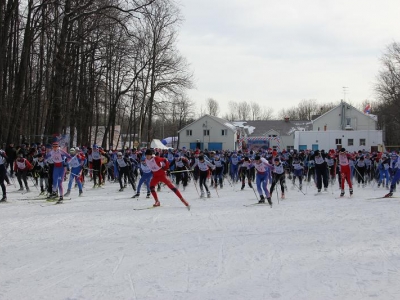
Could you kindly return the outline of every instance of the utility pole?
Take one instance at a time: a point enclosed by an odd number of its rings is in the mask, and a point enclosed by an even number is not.
[[[343,93],[344,97],[343,95],[343,101],[346,101],[346,95],[348,92],[348,87],[343,87]]]

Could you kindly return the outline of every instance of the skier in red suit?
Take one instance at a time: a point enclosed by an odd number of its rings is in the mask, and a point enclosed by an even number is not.
[[[338,155],[338,161],[340,166],[341,182],[341,192],[340,197],[343,197],[345,193],[344,187],[345,185],[345,181],[348,183],[349,187],[350,196],[353,195],[353,191],[350,172],[349,160],[352,158],[350,154],[346,152],[345,148],[341,148]]]
[[[160,206],[160,203],[158,199],[158,196],[155,190],[157,183],[162,182],[168,186],[178,197],[186,207],[190,210],[190,206],[186,200],[183,197],[180,192],[172,183],[167,177],[165,172],[169,169],[169,163],[167,159],[163,157],[153,156],[153,150],[147,149],[145,153],[146,161],[147,166],[152,170],[153,176],[150,182],[150,190],[155,202],[154,206]]]

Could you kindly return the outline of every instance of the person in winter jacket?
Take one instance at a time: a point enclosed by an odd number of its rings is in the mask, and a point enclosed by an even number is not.
[[[161,205],[160,204],[155,188],[158,183],[161,182],[167,185],[177,196],[188,209],[190,209],[190,205],[183,197],[180,192],[172,183],[167,177],[165,172],[169,169],[169,163],[167,158],[152,155],[154,154],[152,149],[147,149],[145,153],[146,160],[145,161],[147,166],[152,170],[153,176],[150,182],[150,187],[151,193],[155,201],[154,205],[152,205],[156,207]]]
[[[59,202],[63,202],[63,183],[65,172],[64,163],[66,159],[71,159],[71,156],[66,152],[59,148],[59,142],[53,142],[52,147],[53,149],[46,154],[46,160],[50,160],[54,163],[53,172],[52,193],[47,197],[50,199],[55,199],[57,196],[57,190],[59,193]]]
[[[200,197],[204,197],[204,189],[205,189],[207,193],[207,197],[211,197],[211,194],[206,183],[207,178],[209,175],[210,169],[213,170],[217,167],[211,163],[212,162],[207,161],[203,155],[199,155],[198,159],[192,167],[192,171],[193,170],[197,167],[199,168],[199,184],[201,192],[201,193]]]
[[[30,190],[28,186],[27,177],[27,175],[28,171],[32,170],[33,167],[27,159],[23,157],[23,154],[19,154],[19,156],[15,162],[14,165],[14,170],[16,171],[17,177],[18,182],[20,186],[20,191],[24,190],[23,185],[24,183],[27,192],[31,191]]]
[[[76,152],[76,148],[72,148],[69,150],[71,157],[71,158],[68,162],[68,168],[70,171],[70,177],[69,179],[67,192],[64,194],[64,198],[65,197],[69,196],[71,191],[72,185],[74,181],[76,182],[79,190],[79,196],[81,196],[83,192],[83,188],[80,179],[81,172],[85,161],[85,157]]]
[[[118,152],[116,162],[118,170],[119,177],[118,178],[120,186],[120,190],[118,191],[122,191],[124,190],[124,186],[122,183],[122,177],[127,178],[127,179],[132,186],[133,190],[135,191],[136,189],[134,180],[132,175],[131,168],[131,162],[128,155],[122,156],[122,152]]]
[[[4,202],[7,200],[6,191],[6,187],[4,183],[5,180],[7,175],[6,174],[6,169],[7,157],[6,153],[2,150],[0,150],[0,184],[2,191],[2,197],[0,200],[0,202]]]
[[[338,162],[340,167],[341,185],[341,192],[340,197],[343,197],[345,193],[344,187],[345,183],[346,180],[347,184],[348,182],[350,195],[354,194],[353,193],[353,188],[351,178],[350,161],[352,157],[350,154],[346,152],[345,148],[341,148],[341,149],[338,155]]]
[[[145,157],[143,157],[141,158],[141,162],[139,165],[139,169],[141,176],[137,186],[137,193],[131,198],[136,198],[140,196],[140,192],[142,184],[145,183],[147,188],[147,194],[146,198],[149,198],[151,193],[150,186],[150,182],[153,175],[151,169],[147,166]]]

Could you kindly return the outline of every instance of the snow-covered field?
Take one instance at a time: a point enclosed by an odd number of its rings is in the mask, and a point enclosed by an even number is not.
[[[243,206],[256,202],[253,190],[247,187],[241,192],[239,183],[231,187],[227,182],[221,190],[212,189],[212,198],[200,199],[193,183],[182,193],[192,206],[189,212],[168,188],[163,187],[159,197],[163,207],[145,210],[132,210],[153,205],[153,199],[146,199],[144,190],[139,200],[129,198],[135,193],[130,189],[118,193],[119,184],[107,183],[104,189],[92,189],[89,181],[81,198],[77,198],[78,190],[72,190],[72,199],[61,205],[53,205],[43,200],[31,200],[39,193],[33,186],[29,194],[21,195],[14,186],[8,187],[8,203],[0,204],[0,299],[80,299],[132,299],[136,300],[155,299],[173,300],[240,299],[308,299],[400,299],[400,198],[369,200],[365,199],[384,195],[388,190],[369,186],[364,189],[355,187],[354,198],[336,198],[340,193],[336,184],[327,194],[315,196],[315,186],[304,188],[305,196],[288,182],[287,199],[278,201],[274,192],[274,206]]]

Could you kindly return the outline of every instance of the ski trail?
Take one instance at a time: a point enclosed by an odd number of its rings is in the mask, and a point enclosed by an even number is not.
[[[219,256],[218,254],[219,260],[218,258],[217,274],[216,279],[220,278],[221,277],[224,270],[225,254],[225,236],[223,236],[220,246],[219,251]]]
[[[124,253],[119,259],[119,260],[112,273],[113,277],[114,277],[115,274],[119,268],[125,256]]]
[[[137,299],[136,291],[134,285],[132,278],[130,273],[128,273],[128,276],[130,288],[132,291],[133,295],[133,299]]]
[[[183,254],[185,258],[186,272],[186,292],[189,292],[190,282],[190,278],[191,270],[187,253],[188,252],[184,249],[182,249],[182,254]]]

